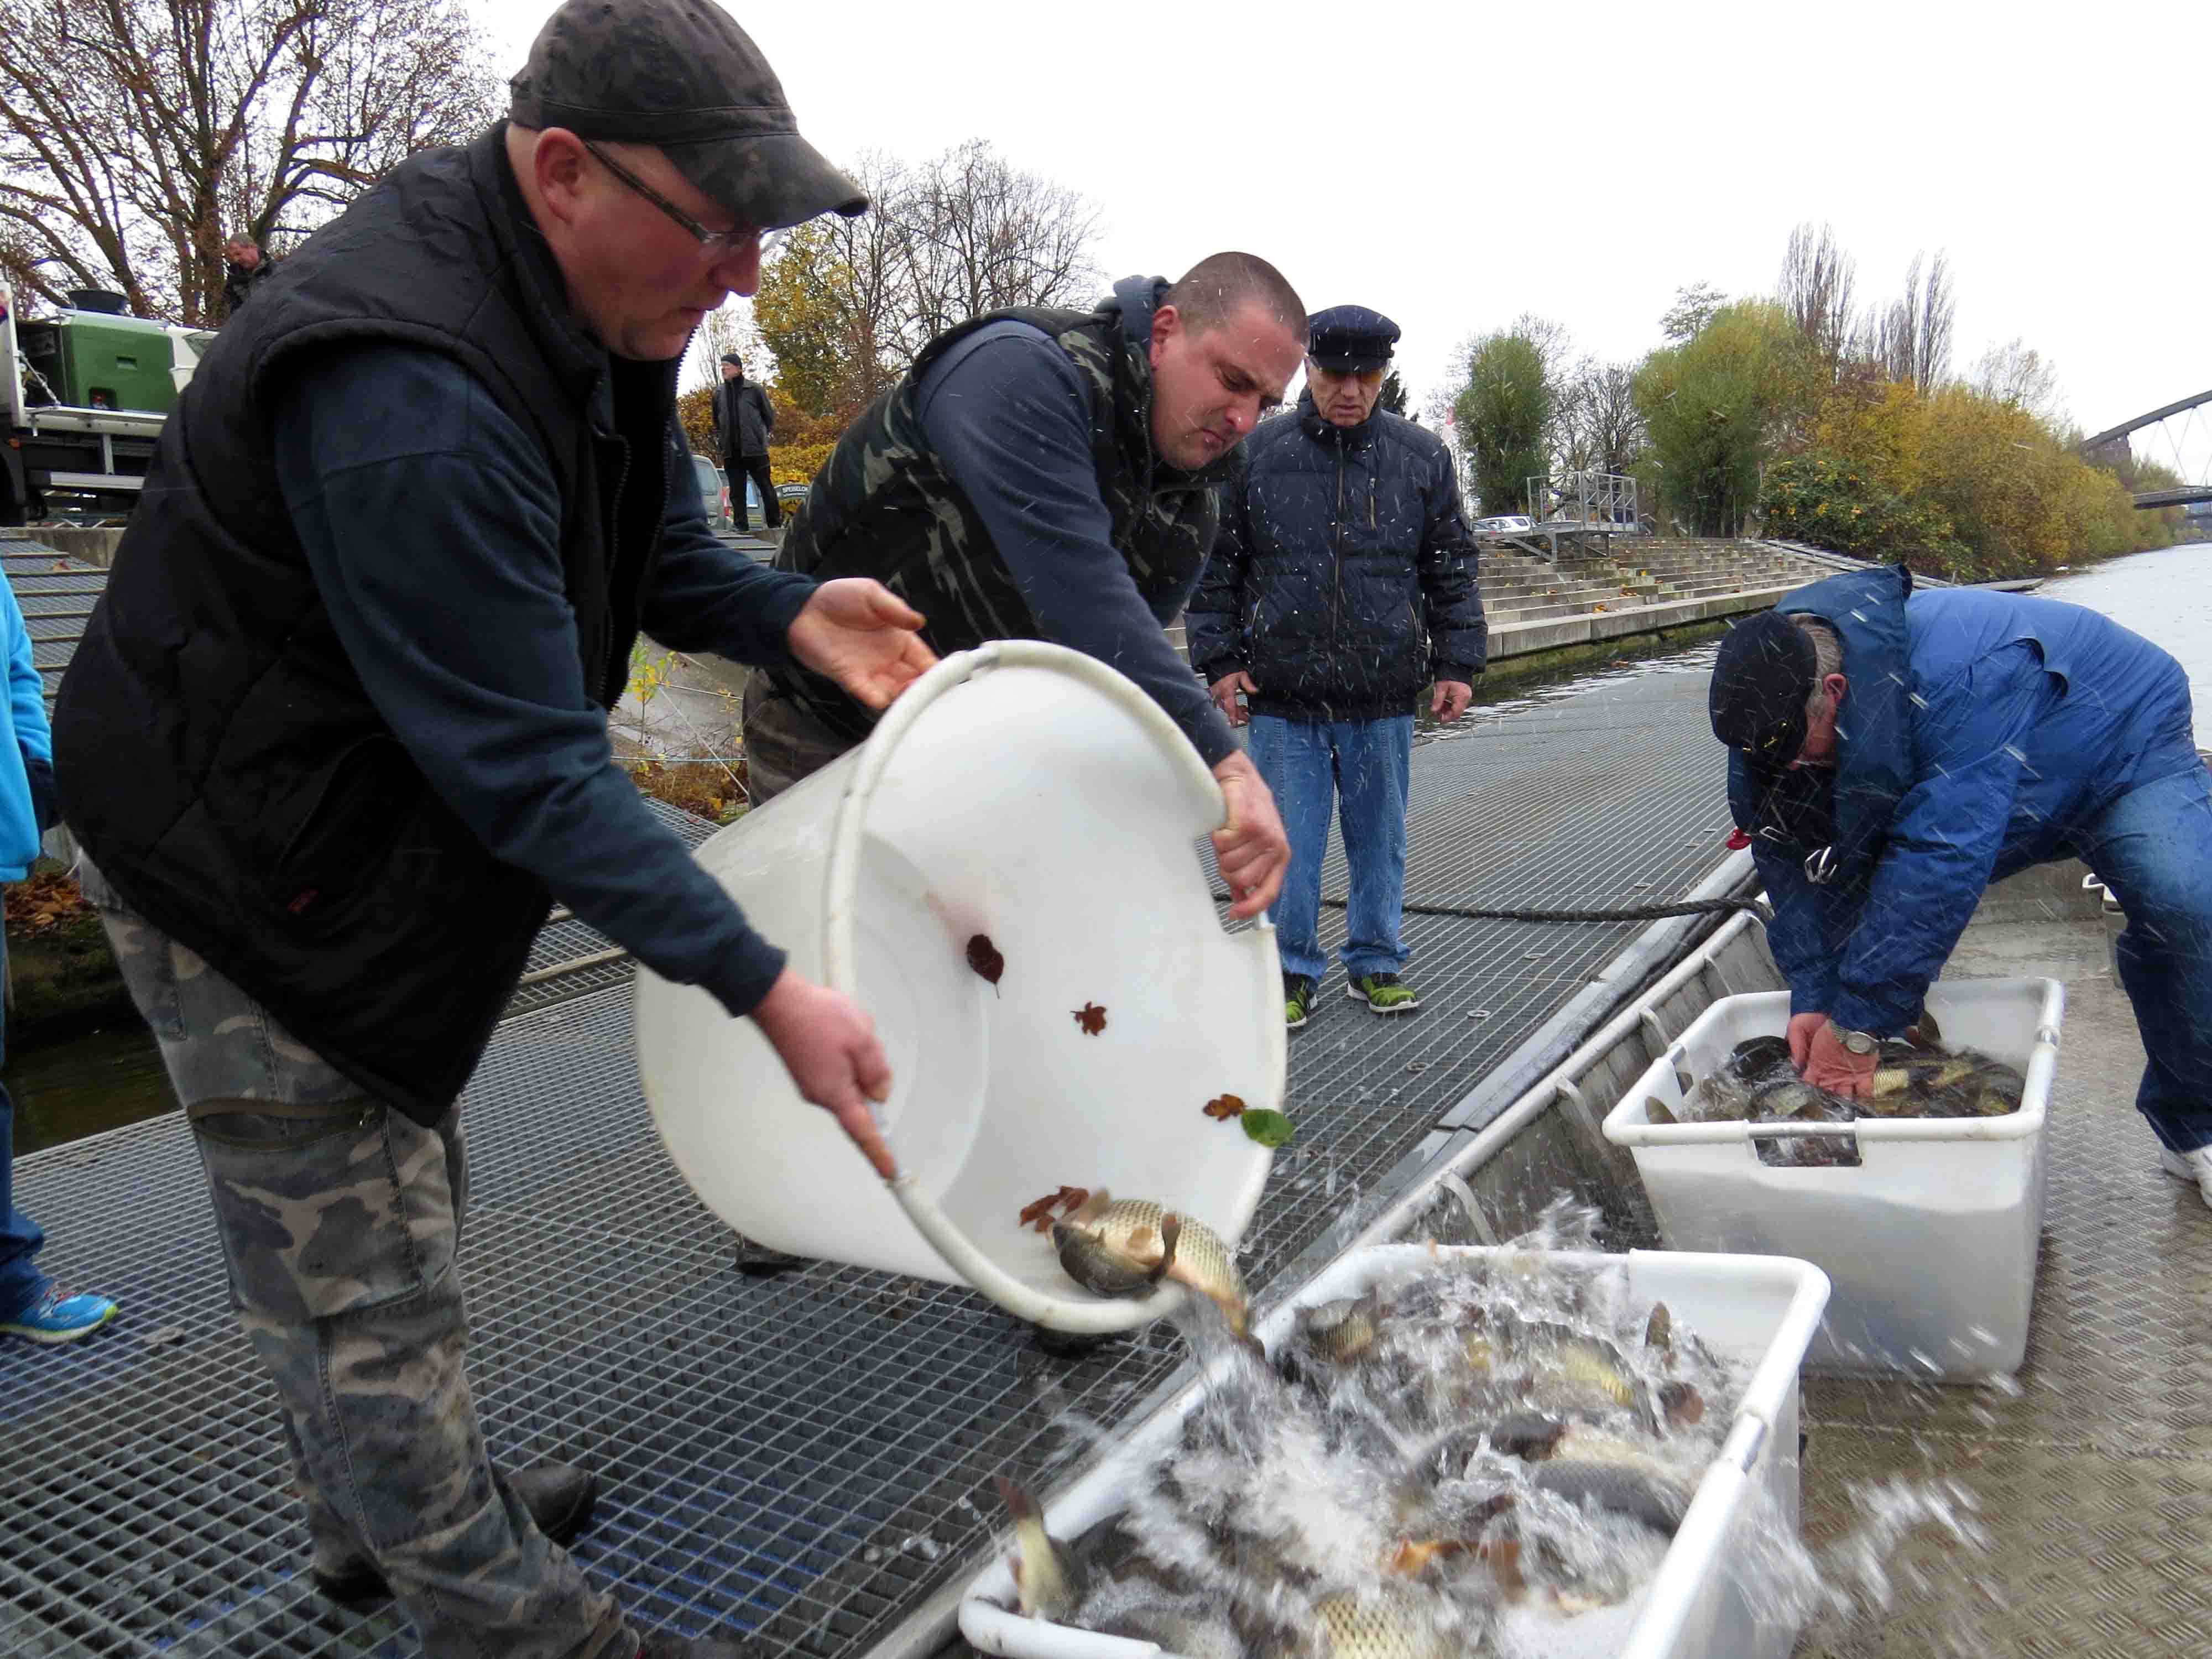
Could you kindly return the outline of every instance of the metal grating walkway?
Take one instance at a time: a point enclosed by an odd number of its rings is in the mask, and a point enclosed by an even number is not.
[[[1907,1539],[1888,1566],[1895,1604],[1815,1626],[1798,1645],[1800,1659],[1881,1659],[1881,1656],[2016,1654],[2026,1659],[2196,1659],[2212,1651],[2212,1216],[2194,1189],[2160,1173],[2152,1135],[2133,1103],[2144,1058],[2131,1007],[2105,958],[2094,900],[2069,924],[1997,921],[1986,904],[1945,976],[2051,975],[2066,979],[2069,1003],[2048,1128],[2049,1188],[2027,1359],[2015,1391],[1820,1379],[1806,1383],[1805,1539],[1817,1549],[1835,1545],[1867,1522],[1856,1494],[1892,1479],[1954,1480],[1973,1493],[1988,1552],[1966,1556],[1930,1531]]]
[[[865,1652],[974,1559],[1000,1522],[988,1478],[1012,1468],[1033,1480],[1083,1450],[1054,1420],[1067,1410],[1110,1429],[1171,1376],[1181,1348],[1164,1331],[1103,1345],[1073,1362],[1044,1358],[1021,1327],[971,1292],[822,1264],[769,1281],[736,1272],[729,1235],[690,1195],[660,1152],[635,1082],[626,988],[617,986],[509,1020],[469,1090],[473,1206],[464,1266],[477,1329],[471,1376],[495,1455],[586,1460],[604,1474],[601,1516],[577,1549],[646,1625],[750,1632],[775,1651],[829,1657]],[[227,1310],[220,1260],[189,1139],[174,1115],[22,1160],[19,1200],[52,1234],[46,1266],[125,1303],[117,1328],[76,1351],[0,1344],[0,1648],[11,1654],[410,1655],[416,1644],[394,1613],[349,1618],[311,1596],[272,1397]],[[1718,860],[1724,813],[1699,673],[1658,672],[1507,714],[1416,753],[1410,893],[1491,903],[1590,903],[1684,892]],[[1551,927],[1411,918],[1413,968],[1429,1005],[1413,1019],[1373,1020],[1327,981],[1320,1018],[1293,1042],[1291,1104],[1301,1146],[1281,1159],[1250,1238],[1246,1272],[1262,1286],[1376,1187],[1479,1079],[1607,961],[1635,925]],[[548,943],[548,952],[595,949],[582,937]]]

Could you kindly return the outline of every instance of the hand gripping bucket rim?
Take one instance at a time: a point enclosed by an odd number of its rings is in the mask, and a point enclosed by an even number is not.
[[[1133,718],[1195,787],[1218,793],[1218,783],[1171,719],[1128,678],[1089,655],[1039,640],[996,641],[945,658],[906,689],[878,722],[847,784],[835,820],[828,862],[823,929],[825,979],[833,990],[858,1000],[857,905],[863,838],[870,799],[906,732],[948,691],[996,668],[1031,665],[1052,669],[1085,683]],[[1079,1334],[1107,1334],[1134,1328],[1175,1311],[1188,1292],[1180,1285],[1166,1284],[1139,1299],[1049,1295],[1008,1273],[957,1227],[911,1172],[902,1171],[885,1184],[924,1240],[969,1284],[1012,1315],[1054,1330]],[[1279,1100],[1287,1068],[1286,1034],[1279,1023],[1272,1028],[1270,1069]],[[1272,1157],[1261,1160],[1237,1206],[1248,1224],[1272,1165]],[[1255,926],[1272,933],[1272,923],[1263,915]]]

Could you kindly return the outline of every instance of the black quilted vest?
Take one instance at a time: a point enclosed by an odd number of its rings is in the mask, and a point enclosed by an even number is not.
[[[1037,637],[1036,622],[973,505],[935,460],[917,410],[917,387],[933,364],[962,337],[989,324],[1012,319],[1048,333],[1081,372],[1089,397],[1092,459],[1115,544],[1148,604],[1188,592],[1212,548],[1218,519],[1213,484],[1231,473],[1233,454],[1194,474],[1158,461],[1150,430],[1152,383],[1146,340],[1131,337],[1118,300],[1091,312],[1018,307],[976,317],[933,340],[903,378],[845,432],[814,482],[806,501],[787,531],[775,565],[822,580],[870,576],[890,588],[926,617],[923,637],[941,657],[996,639]],[[796,669],[778,669],[771,677],[778,693],[798,702],[832,730],[857,742],[866,738],[877,717],[825,678]]]
[[[68,822],[101,872],[131,907],[226,975],[363,1089],[427,1124],[440,1117],[465,1084],[520,974],[550,899],[542,882],[495,859],[442,803],[368,700],[334,631],[281,497],[270,432],[270,400],[283,378],[337,344],[373,337],[426,347],[456,358],[541,447],[559,488],[561,550],[586,684],[607,707],[621,696],[677,447],[669,440],[674,364],[659,427],[617,431],[607,354],[570,319],[559,273],[519,193],[497,127],[471,145],[412,157],[287,259],[219,334],[167,423],[105,592],[59,692],[55,724],[57,770]],[[660,489],[617,482],[658,459]]]

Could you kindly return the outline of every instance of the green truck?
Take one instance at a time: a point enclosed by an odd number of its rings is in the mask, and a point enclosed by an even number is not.
[[[7,287],[0,284],[0,527],[56,519],[94,522],[126,517],[137,497],[162,423],[214,333],[123,315],[120,297],[95,290],[71,290],[72,306],[35,320],[23,316]]]

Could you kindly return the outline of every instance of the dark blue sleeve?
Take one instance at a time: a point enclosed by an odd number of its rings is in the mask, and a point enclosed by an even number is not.
[[[812,578],[774,570],[717,540],[709,530],[698,492],[688,486],[693,475],[690,461],[672,433],[677,470],[664,516],[662,538],[652,588],[645,597],[641,622],[646,634],[674,650],[712,652],[751,666],[777,666],[789,662],[788,628],[816,589]]]
[[[1031,611],[1042,637],[1097,658],[1131,678],[1173,718],[1210,768],[1237,750],[1227,723],[1167,638],[1111,540],[1111,521],[1097,486],[1085,386],[1074,364],[1047,336],[1025,325],[1008,323],[989,326],[961,342],[925,375],[918,392],[924,431],[944,471],[972,502]]]
[[[1800,855],[1784,853],[1754,840],[1753,855],[1774,913],[1765,929],[1768,948],[1792,994],[1792,1013],[1826,1012],[1833,997],[1837,959],[1827,892],[1806,880]]]
[[[1249,668],[1249,648],[1243,625],[1249,569],[1249,472],[1240,470],[1232,481],[1217,489],[1220,526],[1186,614],[1186,634],[1191,661],[1209,684]]]
[[[1885,1036],[1898,1035],[1918,1015],[1927,987],[1939,974],[1988,887],[2013,811],[2022,775],[2022,736],[2049,711],[2060,695],[2034,641],[2023,638],[1990,651],[1947,683],[1922,688],[1913,716],[1914,783],[1899,801],[1859,921],[1838,972],[1838,994],[1828,1012],[1839,1024]]]
[[[576,913],[667,978],[706,988],[735,1015],[751,1012],[781,971],[785,957],[751,930],[736,905],[649,811],[611,755],[605,714],[587,693],[558,549],[559,507],[551,471],[532,441],[459,365],[434,352],[375,344],[319,361],[283,390],[275,407],[276,456],[285,500],[335,630],[372,702],[441,798],[497,857],[536,874]]]

